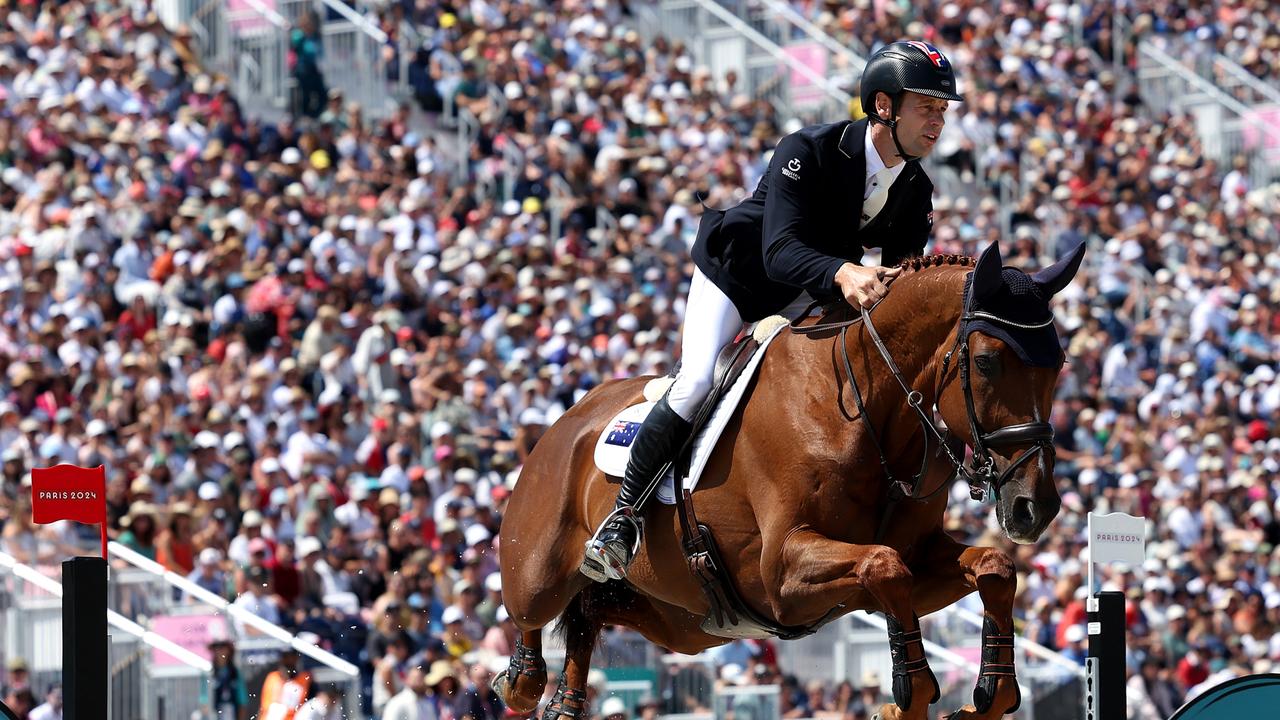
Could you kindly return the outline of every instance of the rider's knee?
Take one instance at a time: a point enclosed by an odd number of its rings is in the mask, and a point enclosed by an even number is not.
[[[682,398],[689,404],[699,404],[708,396],[712,389],[712,380],[704,378],[683,375],[677,378],[672,389],[672,395]]]

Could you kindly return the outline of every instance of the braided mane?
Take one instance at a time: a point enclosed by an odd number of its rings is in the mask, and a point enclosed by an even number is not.
[[[973,267],[976,263],[976,259],[972,257],[952,254],[936,254],[932,255],[910,257],[902,261],[898,267],[909,272],[918,271],[932,267],[950,266]]]

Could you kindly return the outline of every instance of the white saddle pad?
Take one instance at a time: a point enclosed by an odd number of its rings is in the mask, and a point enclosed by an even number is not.
[[[755,375],[768,347],[787,323],[783,318],[770,318],[758,323],[756,336],[761,345],[732,386],[721,398],[711,417],[703,426],[694,442],[689,472],[682,482],[683,489],[693,490],[727,424],[742,400],[748,385]],[[599,469],[609,475],[620,477],[624,475],[632,443],[644,419],[672,382],[671,377],[652,380],[645,389],[646,401],[626,408],[615,416],[598,438],[594,454],[595,463]],[[662,503],[670,505],[675,503],[674,472],[669,472],[655,494]]]

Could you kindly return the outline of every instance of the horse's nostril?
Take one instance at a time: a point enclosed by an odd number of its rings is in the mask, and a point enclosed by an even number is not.
[[[1028,529],[1034,527],[1035,514],[1034,511],[1034,504],[1030,497],[1022,496],[1014,499],[1011,518],[1015,526]]]

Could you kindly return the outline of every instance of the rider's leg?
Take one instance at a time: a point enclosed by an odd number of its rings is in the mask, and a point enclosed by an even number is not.
[[[681,368],[671,387],[646,418],[636,436],[613,513],[607,518],[587,545],[581,572],[597,582],[623,578],[638,546],[641,535],[640,520],[645,505],[668,465],[688,437],[693,416],[711,389],[716,358],[721,348],[736,337],[743,324],[741,316],[728,297],[699,271],[695,271],[687,303],[682,338]]]

